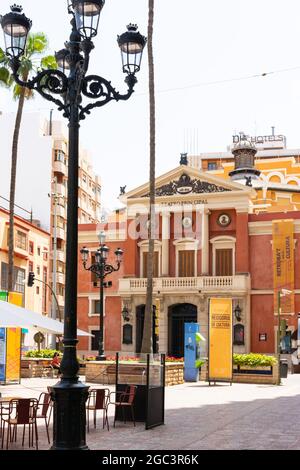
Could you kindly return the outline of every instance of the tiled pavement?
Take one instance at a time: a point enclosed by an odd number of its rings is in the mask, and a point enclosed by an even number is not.
[[[113,416],[113,405],[109,411],[109,419],[112,427],[109,432],[101,427],[101,416],[99,411],[96,431],[91,420],[90,431],[87,435],[87,443],[91,449],[128,450],[130,441],[130,449],[156,450],[221,449],[300,449],[300,375],[294,374],[283,380],[283,386],[235,384],[231,386],[224,384],[209,387],[208,384],[202,382],[185,384],[166,388],[166,404],[165,425],[146,431],[143,424],[138,423],[135,429],[131,423],[117,423],[116,428],[112,428]],[[39,393],[55,383],[56,379],[22,379],[22,385],[0,386],[2,396],[17,395],[27,397],[38,397]],[[44,426],[40,419],[39,428],[39,449],[49,449]],[[18,444],[11,445],[11,449],[21,448],[20,439]]]

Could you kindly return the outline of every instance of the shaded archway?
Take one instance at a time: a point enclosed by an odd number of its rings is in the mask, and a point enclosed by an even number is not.
[[[144,322],[145,310],[145,306],[144,304],[136,307],[136,353],[140,353],[141,351],[143,335]],[[153,334],[152,341],[153,349],[153,353],[157,353],[158,352],[158,348],[157,341],[158,339],[155,334],[155,306],[153,306],[153,319],[152,328]]]
[[[169,307],[168,316],[168,355],[175,357],[184,357],[184,324],[187,323],[197,322],[197,308],[195,305],[187,303],[180,304],[176,304]]]

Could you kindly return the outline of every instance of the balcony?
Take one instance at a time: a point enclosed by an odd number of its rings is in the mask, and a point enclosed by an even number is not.
[[[64,307],[65,302],[64,300],[64,296],[60,295],[57,295],[57,300],[60,307]]]
[[[65,240],[66,236],[65,230],[63,228],[57,227],[56,232],[57,238],[64,240]]]
[[[53,194],[55,192],[55,188],[57,190],[57,194],[64,197],[66,196],[66,189],[65,185],[61,184],[62,183],[57,183],[55,186],[54,182],[51,186]]]
[[[64,175],[67,175],[67,167],[64,162],[58,161],[54,161],[53,164],[53,171],[56,172],[60,173]]]
[[[154,278],[154,293],[160,292],[162,294],[173,294],[175,293],[190,294],[200,293],[213,294],[233,293],[238,294],[246,293],[250,288],[250,276],[244,275],[237,275],[233,276],[215,276],[164,278]],[[119,280],[119,291],[121,295],[146,294],[147,283],[147,279],[143,278],[127,278]]]
[[[65,251],[61,250],[57,250],[56,253],[57,261],[59,261],[65,263]],[[52,251],[50,256],[51,258],[52,260],[53,258],[53,251]]]
[[[65,274],[60,272],[57,272],[56,275],[56,282],[60,284],[63,284],[64,286],[65,282]]]
[[[65,207],[61,205],[57,205],[56,208],[56,212],[57,216],[59,216],[65,219],[66,219],[67,216],[66,209]],[[54,215],[54,205],[52,208],[52,212]]]

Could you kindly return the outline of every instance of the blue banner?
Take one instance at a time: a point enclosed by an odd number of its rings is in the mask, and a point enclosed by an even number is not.
[[[199,323],[185,323],[184,348],[184,380],[189,381],[196,382],[198,379],[199,369],[195,367],[195,362],[197,358],[198,354],[198,343],[196,340],[196,335],[199,331]]]
[[[6,357],[6,329],[4,328],[0,328],[0,382],[5,382]]]

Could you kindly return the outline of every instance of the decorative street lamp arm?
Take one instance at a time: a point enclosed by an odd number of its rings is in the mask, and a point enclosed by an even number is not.
[[[59,70],[52,69],[40,71],[33,79],[24,82],[20,77],[19,70],[21,61],[17,58],[12,58],[10,62],[15,82],[22,87],[37,91],[43,97],[47,100],[55,103],[59,111],[63,111],[64,117],[69,118],[70,116],[69,105],[71,100],[77,102],[80,110],[79,116],[79,120],[85,119],[87,114],[90,114],[91,110],[96,107],[101,107],[112,101],[128,100],[132,95],[134,91],[134,86],[138,82],[134,74],[129,74],[125,80],[128,86],[128,90],[126,94],[119,93],[111,84],[111,82],[102,77],[95,75],[85,76],[89,62],[89,54],[92,49],[88,49],[83,60],[77,60],[76,65],[69,77]],[[81,105],[81,94],[92,99],[98,99],[98,101],[84,106]],[[63,102],[56,98],[51,94],[62,96]],[[76,96],[70,96],[70,94],[76,90]]]
[[[90,113],[93,108],[97,107],[101,107],[113,100],[117,101],[124,100],[128,100],[134,92],[134,87],[137,82],[136,76],[132,75],[128,75],[125,80],[128,86],[128,92],[125,94],[121,94],[115,90],[115,89],[111,84],[111,82],[99,76],[95,75],[91,75],[85,77],[83,81],[82,88],[82,92],[84,96],[94,99],[99,99],[97,102],[89,104],[84,107],[80,106],[81,111],[79,116],[80,120],[85,119],[86,115]]]
[[[63,72],[54,69],[44,70],[40,72],[32,79],[27,81],[23,81],[20,77],[19,73],[20,61],[18,58],[13,58],[10,62],[13,77],[16,83],[21,86],[32,90],[36,90],[40,95],[49,101],[51,101],[57,105],[59,111],[64,111],[64,117],[69,117],[66,104],[51,95],[50,93],[62,95],[66,93],[68,86],[68,79]]]
[[[109,264],[105,264],[101,265],[100,263],[95,263],[88,267],[87,267],[85,262],[83,262],[83,266],[85,270],[90,271],[96,274],[99,279],[103,279],[108,275],[119,270],[121,265],[121,261],[117,261],[117,267],[115,267]]]

